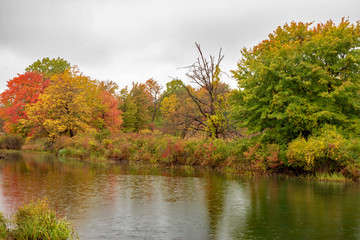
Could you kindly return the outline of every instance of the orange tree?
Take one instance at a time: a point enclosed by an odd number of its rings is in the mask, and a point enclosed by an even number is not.
[[[114,95],[108,90],[102,88],[100,82],[100,95],[99,93],[100,103],[97,112],[97,123],[98,121],[97,127],[100,131],[101,130],[105,129],[110,131],[111,132],[115,132],[119,130],[120,130],[123,121],[122,120],[122,113],[120,109],[118,109],[118,101]]]
[[[71,137],[81,132],[95,133],[97,131],[107,127],[113,130],[120,127],[121,121],[120,111],[115,112],[117,105],[116,101],[108,91],[104,90],[98,82],[80,73],[76,68],[66,70],[64,73],[54,75],[51,79],[51,83],[44,93],[39,96],[39,100],[34,104],[27,104],[26,109],[28,119],[21,121],[22,127],[30,132],[48,137],[54,139],[61,135],[67,135]]]
[[[11,133],[15,133],[20,131],[19,126],[19,121],[22,119],[26,119],[27,117],[25,110],[25,104],[33,104],[37,102],[39,94],[45,90],[49,84],[49,80],[44,79],[44,75],[40,73],[31,72],[27,72],[23,74],[20,74],[16,77],[8,81],[7,85],[7,89],[0,95],[0,100],[2,107],[0,111],[0,116],[4,121],[4,128],[6,132]]]

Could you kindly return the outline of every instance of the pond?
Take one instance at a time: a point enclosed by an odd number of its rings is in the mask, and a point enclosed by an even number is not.
[[[360,239],[360,184],[344,183],[308,182],[275,178],[255,177],[226,177],[210,170],[187,168],[158,168],[141,165],[112,163],[112,164],[83,162],[58,158],[52,155],[36,153],[7,153],[8,158],[0,160],[0,210],[9,215],[15,212],[18,206],[31,200],[46,197],[54,208],[65,215],[75,224],[81,239],[247,239]]]

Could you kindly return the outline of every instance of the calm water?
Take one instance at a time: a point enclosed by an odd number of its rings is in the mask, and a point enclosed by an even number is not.
[[[134,165],[87,163],[58,159],[51,155],[30,153],[13,153],[6,159],[0,161],[0,211],[10,214],[21,204],[37,198],[47,197],[55,208],[66,215],[77,227],[81,239],[242,239],[360,239],[360,185],[354,184],[303,182],[298,181],[262,178],[226,178],[213,172],[190,169],[158,169]]]

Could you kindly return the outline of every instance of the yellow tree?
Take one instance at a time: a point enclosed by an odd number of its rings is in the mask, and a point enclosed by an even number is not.
[[[96,131],[91,126],[91,124],[94,120],[92,113],[94,109],[97,109],[101,103],[98,93],[99,92],[95,81],[89,79],[90,78],[79,73],[78,68],[72,68],[61,74],[54,75],[51,79],[52,84],[39,97],[39,101],[36,103],[31,105],[27,105],[26,109],[28,117],[28,120],[22,121],[23,126],[36,131],[54,139],[60,135],[66,134],[72,137],[79,132],[92,131]]]
[[[184,84],[181,80],[175,79],[170,82],[166,84],[167,89],[165,91],[163,95],[163,100],[162,100],[160,109],[163,120],[163,131],[166,133],[170,133],[174,135],[179,135],[183,138],[186,136],[191,136],[202,128],[202,124],[199,125],[200,121],[204,121],[203,117],[199,113],[195,104],[189,96],[183,86]],[[194,91],[194,89],[189,86],[187,87]]]

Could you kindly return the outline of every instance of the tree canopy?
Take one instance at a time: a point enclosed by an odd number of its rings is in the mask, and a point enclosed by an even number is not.
[[[96,92],[95,84],[91,82],[89,78],[80,74],[74,69],[68,70],[61,74],[54,75],[51,80],[52,84],[47,88],[43,94],[39,96],[39,101],[35,104],[31,104],[27,106],[27,112],[29,120],[26,121],[24,125],[31,128],[33,130],[37,129],[38,132],[42,132],[46,135],[52,138],[55,138],[62,134],[66,133],[71,137],[80,131],[84,131],[90,128],[90,122],[92,118],[92,104],[98,104],[94,101]]]
[[[197,107],[186,91],[184,83],[178,79],[174,79],[166,84],[166,89],[162,95],[163,97],[160,108],[163,120],[163,132],[168,133],[185,138],[188,134],[191,136],[199,130],[199,123],[194,119],[203,119],[203,116],[199,114]],[[194,91],[194,89],[189,86],[187,87]]]
[[[142,83],[133,83],[132,90],[128,91],[127,87],[121,90],[121,99],[120,108],[123,113],[123,127],[126,132],[138,132],[143,129],[146,128],[151,118],[152,114],[150,110],[150,106],[152,105],[151,101],[151,97],[149,93],[146,88],[146,85]]]
[[[11,133],[19,132],[19,128],[18,124],[20,119],[26,118],[25,105],[28,104],[33,104],[37,102],[39,94],[40,94],[46,89],[49,84],[49,80],[44,79],[43,74],[39,73],[31,72],[27,72],[23,74],[20,74],[7,82],[7,88],[0,96],[0,102],[2,106],[0,113],[0,117],[5,121],[4,127],[6,132]]]
[[[331,21],[312,27],[311,23],[297,23],[293,22],[277,28],[268,38],[251,49],[242,49],[242,58],[238,64],[238,70],[232,71],[234,78],[238,81],[239,89],[232,95],[232,116],[242,127],[246,127],[253,132],[267,131],[268,141],[279,141],[288,142],[300,135],[306,137],[326,124],[334,125],[342,128],[356,127],[359,121],[360,107],[360,22],[354,25],[343,19],[338,26]]]
[[[34,72],[43,73],[45,77],[45,78],[49,79],[53,76],[57,74],[63,73],[63,72],[71,67],[70,63],[67,61],[59,57],[57,58],[49,59],[48,57],[46,58],[41,59],[43,60],[38,60],[33,63],[26,68],[25,70],[28,72]]]
[[[80,73],[77,68],[72,68],[67,70],[63,73],[54,75],[51,79],[51,83],[39,97],[39,100],[33,104],[27,104],[26,109],[28,118],[21,121],[23,129],[29,129],[29,132],[35,133],[39,135],[44,135],[50,138],[54,139],[64,134],[72,137],[80,132],[95,132],[106,128],[112,131],[119,129],[122,122],[121,117],[121,111],[117,110],[117,104],[116,100],[109,92],[104,89],[103,85]]]

